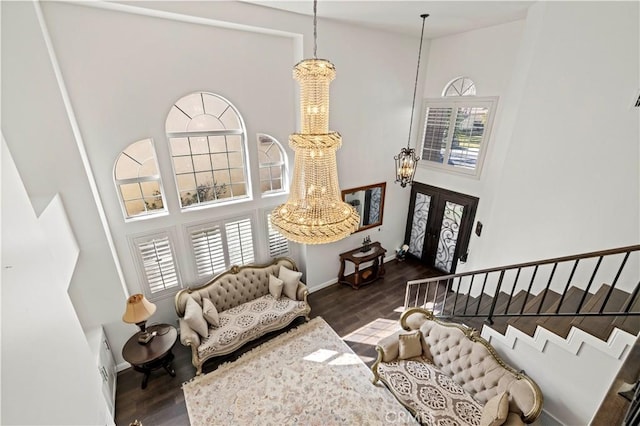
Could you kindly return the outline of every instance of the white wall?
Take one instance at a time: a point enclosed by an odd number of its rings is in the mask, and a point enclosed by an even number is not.
[[[521,94],[513,124],[511,134],[500,134],[509,139],[509,147],[500,177],[491,189],[495,196],[488,216],[477,217],[485,222],[484,232],[473,254],[470,267],[474,268],[636,244],[640,236],[640,212],[638,202],[640,175],[639,163],[640,133],[638,112],[630,107],[639,86],[639,62],[638,3],[606,2],[549,2],[535,5],[527,23],[527,37],[533,40],[514,70],[514,75],[526,75],[517,88]],[[621,283],[625,289],[636,283]]]
[[[2,370],[2,410],[0,423],[13,425],[102,424],[108,418],[96,364],[67,293],[71,272],[79,253],[68,227],[63,206],[58,198],[43,210],[40,219],[36,216],[3,137],[2,146]],[[55,245],[56,236],[63,241]]]

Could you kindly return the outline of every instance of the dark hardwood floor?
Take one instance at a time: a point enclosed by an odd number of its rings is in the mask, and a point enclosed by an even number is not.
[[[342,338],[376,320],[383,319],[397,321],[400,315],[399,308],[404,304],[405,285],[408,280],[423,278],[438,275],[435,271],[428,268],[411,259],[401,262],[392,261],[385,264],[386,272],[384,278],[357,290],[345,285],[336,284],[313,293],[308,297],[312,309],[311,317],[322,316]],[[129,369],[118,373],[116,399],[116,424],[125,426],[137,419],[145,426],[180,425],[188,425],[189,421],[184,400],[181,384],[195,376],[195,369],[191,363],[191,351],[178,342],[174,348],[175,357],[173,364],[177,377],[171,377],[162,369],[152,372],[147,388],[143,391],[140,387],[142,374]],[[213,370],[222,363],[234,360],[243,353],[280,333],[275,332],[247,345],[233,354],[210,361],[202,368],[205,374]],[[370,366],[376,356],[375,343],[357,342],[347,339],[347,344]],[[298,319],[289,328],[299,325],[304,319]]]

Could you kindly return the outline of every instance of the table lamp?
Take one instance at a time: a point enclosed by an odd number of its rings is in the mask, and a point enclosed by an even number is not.
[[[138,338],[138,342],[142,344],[148,343],[154,336],[153,334],[146,331],[146,321],[156,310],[156,305],[150,302],[141,294],[134,294],[128,298],[126,305],[126,310],[122,318],[125,323],[134,323],[139,326],[141,332]]]

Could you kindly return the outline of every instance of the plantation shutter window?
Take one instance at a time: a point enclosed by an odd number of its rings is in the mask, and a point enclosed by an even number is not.
[[[191,232],[191,238],[196,264],[196,269],[198,276],[202,276],[213,275],[226,269],[222,234],[219,225],[211,228],[203,229]]]
[[[164,234],[157,234],[152,236],[136,238],[135,244],[140,262],[147,293],[152,298],[168,292],[173,292],[181,287],[180,280],[170,239],[168,235]]]
[[[267,223],[268,240],[268,244],[269,256],[273,258],[289,254],[289,241],[279,232],[271,225],[271,213],[269,212],[266,217]]]
[[[457,97],[459,98],[430,99],[425,102],[425,111],[423,115],[423,130],[421,146],[421,160],[419,164],[479,177],[487,146],[496,103],[496,98],[483,98]]]
[[[192,253],[196,272],[198,277],[211,276],[221,273],[234,265],[240,266],[253,263],[255,259],[255,254],[253,228],[253,221],[251,216],[232,218],[214,222],[203,223],[186,227],[185,231],[191,244]]]
[[[251,219],[247,218],[245,219],[229,222],[225,224],[225,228],[227,240],[227,253],[228,251],[230,265],[245,265],[254,261],[254,250]]]

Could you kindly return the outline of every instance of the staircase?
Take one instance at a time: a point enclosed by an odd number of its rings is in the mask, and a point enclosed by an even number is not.
[[[639,346],[636,340],[640,330],[640,244],[613,249],[410,281],[406,285],[404,308],[421,307],[433,311],[435,316],[458,322],[480,330],[483,337],[491,342],[501,355],[514,366],[525,369],[539,384],[545,395],[545,414],[549,416],[543,424],[590,424],[600,413],[613,411],[606,404],[617,398],[618,389],[613,389],[612,382],[632,348]],[[615,421],[607,424],[621,424]]]
[[[411,281],[407,283],[404,308],[421,306],[433,311],[436,316],[460,322],[480,330],[486,325],[504,335],[509,325],[532,337],[538,327],[542,327],[566,339],[573,326],[606,342],[616,328],[636,336],[640,330],[640,271],[639,267],[640,245],[620,248],[462,273]]]

